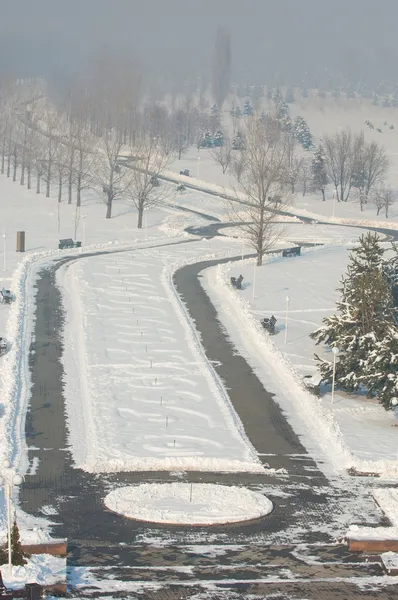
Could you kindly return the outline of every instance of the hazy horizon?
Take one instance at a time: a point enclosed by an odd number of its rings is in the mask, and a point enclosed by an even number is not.
[[[232,50],[232,81],[243,83],[289,82],[296,85],[307,75],[320,79],[329,71],[335,76],[356,81],[364,79],[374,82],[397,79],[398,40],[395,34],[395,19],[398,15],[398,5],[392,0],[382,0],[376,4],[367,0],[335,1],[328,4],[313,0],[202,0],[198,2],[179,0],[71,0],[67,3],[56,0],[13,0],[9,2],[2,1],[0,28],[0,70],[11,72],[17,76],[56,75],[77,70],[98,52],[103,50],[135,56],[151,71],[175,79],[208,74],[217,26],[223,26],[230,30]]]

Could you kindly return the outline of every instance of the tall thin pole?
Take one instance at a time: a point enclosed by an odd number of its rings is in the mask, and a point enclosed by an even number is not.
[[[286,305],[285,324],[285,338],[284,342],[285,344],[287,343],[288,329],[288,320],[289,304],[290,300],[289,296],[286,296]]]
[[[86,215],[83,215],[83,236],[82,243],[83,247],[85,245],[86,233]]]
[[[241,252],[242,256],[242,262],[244,258],[244,241],[242,241],[242,248]]]
[[[199,151],[198,149],[197,160],[197,177],[195,178],[199,179],[200,169],[200,156]]]
[[[6,234],[4,231],[3,236],[3,250],[4,254],[3,258],[3,262],[4,272],[6,269]]]
[[[6,494],[7,506],[7,525],[8,557],[8,562],[9,574],[11,578],[12,572],[12,563],[11,540],[11,483],[5,483]]]
[[[256,283],[256,259],[254,259],[253,277],[253,297],[252,295],[253,300],[255,299]]]

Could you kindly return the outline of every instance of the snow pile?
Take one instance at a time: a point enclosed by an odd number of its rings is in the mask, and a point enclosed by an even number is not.
[[[194,525],[205,525],[233,523],[257,519],[270,513],[273,507],[272,502],[260,493],[251,491],[241,487],[202,483],[176,483],[166,484],[142,484],[137,486],[121,487],[109,493],[104,501],[107,508],[112,511],[133,519],[158,523]]]
[[[72,454],[77,465],[90,472],[110,472],[130,470],[200,470],[204,471],[263,472],[263,467],[245,434],[221,381],[203,351],[196,331],[174,287],[172,276],[175,270],[183,265],[214,257],[208,254],[209,241],[143,249],[130,253],[85,258],[59,270],[57,276],[63,292],[68,324],[64,331],[64,347],[65,389]]]
[[[28,560],[27,564],[23,566],[13,566],[11,576],[9,573],[8,566],[3,566],[1,572],[5,586],[11,588],[20,589],[27,583],[36,583],[48,586],[66,582],[66,559],[44,554],[39,555],[32,555]]]

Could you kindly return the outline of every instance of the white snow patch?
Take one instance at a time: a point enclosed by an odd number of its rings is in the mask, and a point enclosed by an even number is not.
[[[147,483],[135,486],[122,487],[112,491],[106,497],[104,502],[109,510],[133,519],[158,523],[197,525],[223,524],[257,519],[270,513],[273,507],[272,502],[262,494],[241,487],[196,483],[192,484],[186,483],[151,484]]]

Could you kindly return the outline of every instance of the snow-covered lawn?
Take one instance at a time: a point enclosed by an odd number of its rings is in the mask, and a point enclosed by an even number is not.
[[[119,488],[109,493],[104,500],[105,504],[109,510],[133,519],[158,523],[197,525],[207,525],[233,523],[257,519],[270,513],[273,507],[272,502],[262,494],[241,487],[196,483],[192,484],[175,482],[167,484],[144,484]]]
[[[376,401],[344,394],[337,387],[333,405],[330,392],[317,399],[303,386],[303,377],[317,375],[314,352],[331,360],[331,355],[325,348],[316,346],[308,335],[321,324],[322,318],[334,312],[338,294],[336,290],[348,262],[349,248],[340,246],[305,250],[301,257],[290,258],[272,257],[262,267],[255,269],[255,295],[253,299],[253,261],[247,261],[207,270],[204,280],[205,289],[216,306],[233,342],[247,358],[269,391],[274,392],[296,431],[303,435],[303,443],[318,456],[321,448],[321,460],[333,463],[338,469],[356,466],[359,470],[383,472],[385,476],[398,476],[397,452],[398,444],[397,420],[392,412],[386,412]],[[271,338],[262,328],[259,320],[272,315],[277,318],[277,334]],[[244,291],[234,291],[229,284],[229,277],[243,275]],[[287,295],[289,299],[288,327],[286,339],[286,319]]]
[[[217,471],[261,471],[262,467],[244,433],[221,382],[202,351],[198,337],[174,289],[172,276],[178,265],[196,261],[216,250],[220,253],[233,250],[223,242],[196,242],[84,259],[60,270],[59,280],[66,303],[68,325],[65,329],[64,360],[66,372],[66,394],[72,451],[76,465],[92,472],[132,470],[166,470],[181,469]]]

